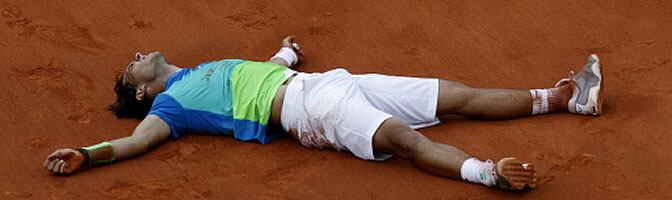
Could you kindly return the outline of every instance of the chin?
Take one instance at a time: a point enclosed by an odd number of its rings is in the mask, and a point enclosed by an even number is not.
[[[148,56],[150,59],[157,58],[163,58],[162,54],[160,53],[162,52],[156,51],[154,52],[152,52],[148,54]]]

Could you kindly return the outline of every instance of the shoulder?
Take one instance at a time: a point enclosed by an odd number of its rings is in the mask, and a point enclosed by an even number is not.
[[[241,59],[224,59],[222,60],[205,62],[198,65],[193,69],[196,70],[204,68],[219,67],[225,66],[223,67],[230,67],[238,65],[249,61]]]
[[[182,107],[178,101],[174,98],[168,94],[164,92],[165,93],[161,93],[155,98],[151,108],[150,113],[157,110],[162,109],[162,110],[167,109],[181,109]]]
[[[164,93],[160,93],[156,98],[147,116],[154,116],[160,119],[170,127],[172,138],[180,138],[178,137],[187,130],[188,124],[186,121],[186,114],[183,107],[179,102],[169,95]]]

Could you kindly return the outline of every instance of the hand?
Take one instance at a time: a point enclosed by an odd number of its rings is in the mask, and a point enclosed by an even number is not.
[[[304,52],[297,42],[294,35],[289,35],[282,40],[282,47],[288,47],[292,49],[297,55],[298,60],[297,61],[296,65],[300,64],[303,61],[304,57]]]
[[[55,174],[70,174],[74,173],[77,169],[81,168],[85,159],[83,154],[77,150],[68,148],[62,148],[64,149],[59,149],[50,154],[44,162],[44,167],[49,171]]]

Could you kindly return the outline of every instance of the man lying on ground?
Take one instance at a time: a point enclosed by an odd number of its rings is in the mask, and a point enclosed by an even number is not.
[[[231,135],[236,139],[244,141],[257,141],[263,144],[271,142],[285,134],[267,129],[271,125],[278,125],[305,146],[349,151],[361,159],[382,161],[396,155],[412,161],[420,168],[432,174],[500,188],[518,190],[535,187],[537,180],[534,165],[512,157],[506,157],[495,163],[474,158],[456,147],[430,140],[415,129],[439,124],[438,116],[450,114],[487,119],[506,119],[562,111],[585,115],[598,115],[602,112],[600,94],[602,79],[598,57],[592,54],[582,71],[558,82],[554,88],[525,90],[472,88],[457,82],[439,79],[390,76],[375,74],[352,75],[343,69],[336,69],[323,73],[305,73],[294,71],[293,67],[302,61],[304,53],[291,35],[283,39],[281,50],[266,63],[232,59],[203,63],[194,68],[180,68],[167,62],[158,51],[145,55],[136,52],[135,58],[118,77],[115,88],[117,100],[110,108],[119,117],[134,117],[142,120],[131,135],[87,147],[58,149],[44,160],[44,168],[56,174],[69,174],[94,165],[124,160],[146,152],[169,138],[176,139],[186,133],[199,133],[221,135]]]

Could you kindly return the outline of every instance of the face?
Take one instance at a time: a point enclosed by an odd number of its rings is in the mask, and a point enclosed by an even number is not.
[[[148,96],[154,95],[159,92],[155,86],[155,82],[159,74],[161,67],[167,65],[166,59],[162,56],[160,52],[153,52],[149,54],[144,55],[139,52],[135,54],[134,60],[130,62],[123,76],[125,83],[133,85],[136,87],[136,99],[141,100]]]

